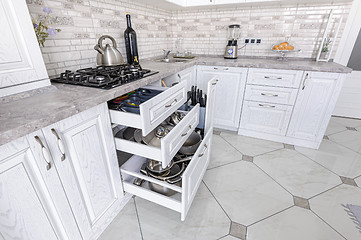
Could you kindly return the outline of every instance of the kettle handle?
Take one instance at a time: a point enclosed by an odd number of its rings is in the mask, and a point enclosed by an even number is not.
[[[99,44],[100,48],[104,50],[103,46],[102,45],[102,41],[107,38],[109,38],[112,42],[113,47],[116,48],[117,48],[117,46],[116,42],[114,38],[108,35],[104,35],[100,37],[98,41],[98,46]]]

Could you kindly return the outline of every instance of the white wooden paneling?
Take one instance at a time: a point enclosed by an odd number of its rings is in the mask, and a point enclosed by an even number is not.
[[[251,68],[248,70],[247,84],[263,85],[267,86],[271,86],[286,87],[293,88],[298,88],[300,84],[303,72],[304,71],[287,70],[273,69]]]
[[[207,133],[212,127],[213,129],[215,107],[216,101],[216,93],[218,82],[217,78],[215,76],[213,79],[208,82],[207,93],[208,99],[207,97],[206,108],[205,123],[204,132]]]
[[[204,66],[198,66],[197,73],[197,87],[205,92],[208,86],[208,82],[216,76],[217,81],[218,79],[216,96],[215,100],[214,127],[223,129],[232,130],[236,130],[238,129],[241,112],[242,102],[245,86],[247,75],[247,69],[242,68],[226,67]]]
[[[48,86],[50,84],[38,43],[35,35],[28,10],[25,1],[19,0],[0,0],[0,17],[2,38],[0,38],[0,45],[2,46],[0,50],[0,88],[10,88],[5,91],[1,91],[0,97],[39,87],[36,85],[24,85],[22,90],[17,87],[13,89],[12,86],[16,86],[41,80],[47,80],[41,82],[41,86]]]
[[[67,237],[51,198],[34,155],[31,150],[25,137],[23,137],[0,147],[1,156],[0,159],[0,233],[1,239],[35,239],[39,240],[62,239],[73,239]],[[55,169],[50,169],[53,174],[57,174]],[[43,159],[38,159],[38,161],[43,161]]]
[[[195,153],[191,161],[182,176],[182,190],[183,188],[182,198],[181,220],[184,221],[198,189],[206,170],[209,163],[211,147],[213,132],[213,127],[208,132]]]
[[[321,141],[329,121],[344,80],[345,74],[314,72],[305,72],[304,79],[300,89],[292,116],[289,128],[286,136],[313,141]]]
[[[122,187],[112,132],[106,103],[95,107],[43,129],[52,151],[56,167],[63,185],[75,218],[84,239],[97,238],[119,211],[120,204],[123,197]],[[64,158],[56,135],[52,133],[52,128],[56,131],[65,147],[65,158]]]
[[[179,72],[179,73],[169,76],[163,79],[163,80],[168,87],[172,86],[172,84],[177,83],[182,81],[186,81],[187,83],[188,89],[187,87],[188,92],[191,88],[191,86],[196,85],[196,67],[194,66],[189,68],[188,68]]]
[[[280,104],[293,105],[295,102],[297,96],[298,90],[298,89],[287,88],[275,87],[264,86],[252,85],[247,85],[246,88],[244,99],[246,100],[263,102]]]

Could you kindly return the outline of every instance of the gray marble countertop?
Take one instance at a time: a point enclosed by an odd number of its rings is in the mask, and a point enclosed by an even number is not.
[[[62,84],[53,84],[58,90],[46,91],[36,95],[1,104],[0,113],[0,145],[4,144],[66,118],[112,99],[123,94],[156,81],[192,66],[197,65],[206,65],[236,67],[245,67],[298,70],[331,72],[342,73],[350,73],[351,69],[335,63],[322,63],[309,60],[296,60],[280,61],[274,58],[241,58],[234,60],[224,59],[221,57],[200,56],[183,63],[166,63],[149,60],[147,61],[142,61],[142,67],[160,72],[158,74],[132,82],[110,90],[105,90],[93,88]]]

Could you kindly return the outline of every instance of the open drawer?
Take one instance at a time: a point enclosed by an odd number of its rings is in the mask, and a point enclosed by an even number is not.
[[[181,106],[186,102],[187,98],[187,82],[183,81],[155,96],[139,105],[140,114],[125,112],[114,110],[109,110],[110,114],[111,122],[114,123],[141,129],[144,136],[148,134],[168,117]]]
[[[182,146],[187,139],[191,133],[199,123],[199,104],[198,104],[190,111],[189,111],[183,119],[164,137],[161,140],[161,144],[160,148],[155,147],[146,145],[132,141],[127,140],[119,138],[115,138],[116,148],[118,150],[126,152],[144,157],[156,160],[162,162],[162,167],[165,168],[173,158]]]
[[[124,191],[135,195],[153,202],[181,213],[181,220],[184,221],[204,175],[209,163],[213,129],[212,127],[206,135],[182,175],[181,187],[143,175],[140,171],[142,164],[146,162],[146,158],[135,155],[128,160],[120,169],[123,181]],[[178,192],[172,196],[166,196],[151,190],[147,184],[151,182]],[[134,185],[134,181],[138,178],[145,180],[141,186]]]

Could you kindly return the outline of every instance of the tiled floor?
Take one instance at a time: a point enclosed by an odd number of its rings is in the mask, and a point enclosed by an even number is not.
[[[361,240],[361,233],[343,206],[347,204],[361,205],[361,120],[338,118],[332,118],[326,133],[327,137],[322,143],[319,150],[315,150],[245,137],[223,132],[219,135],[214,135],[211,161],[185,222],[180,222],[180,214],[137,197],[131,200],[101,236],[100,240],[135,240],[139,239],[150,240],[164,239],[169,240],[177,239],[232,240],[240,239],[257,240],[333,240],[341,239]]]

